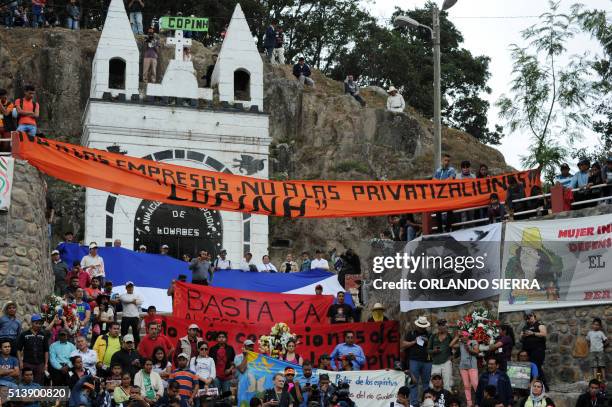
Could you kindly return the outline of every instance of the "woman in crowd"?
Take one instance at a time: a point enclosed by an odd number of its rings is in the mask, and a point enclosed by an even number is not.
[[[167,356],[163,347],[156,347],[153,352],[153,371],[159,374],[163,382],[164,388],[168,387],[168,379],[170,375],[172,368],[172,364],[168,360]]]
[[[93,312],[93,319],[92,338],[91,342],[93,346],[98,336],[106,334],[111,322],[114,322],[115,315],[112,307],[109,302],[110,298],[108,295],[103,293],[99,295],[96,300],[97,306],[94,307]]]
[[[459,348],[460,354],[459,370],[463,382],[465,395],[467,404],[467,407],[472,407],[472,389],[476,392],[478,384],[478,360],[477,358],[479,353],[478,342],[470,337],[469,335],[459,336],[459,342],[454,346]]]
[[[303,358],[300,355],[296,353],[296,341],[292,339],[287,342],[286,346],[286,350],[285,354],[280,359],[290,363],[302,366],[303,362]]]
[[[140,394],[149,405],[154,405],[164,394],[164,386],[161,377],[153,369],[153,361],[149,358],[145,358],[143,368],[138,372],[136,374],[134,378],[134,385],[140,387]]]
[[[545,357],[547,333],[547,327],[538,320],[534,312],[530,310],[523,311],[526,323],[521,332],[522,349],[528,352],[530,361],[534,363],[537,366],[539,374],[539,378],[546,383],[543,367]]]
[[[198,355],[190,359],[190,370],[196,373],[199,379],[199,389],[207,389],[210,387],[214,387],[214,383],[216,378],[216,369],[215,362],[208,354],[209,346],[207,341],[198,342]]]
[[[125,403],[130,399],[131,381],[131,377],[129,373],[123,373],[121,379],[121,385],[114,388],[113,397],[116,404]]]
[[[69,377],[68,382],[69,388],[73,388],[79,380],[83,377],[92,374],[88,369],[84,367],[82,359],[80,356],[72,356],[70,359],[73,366],[68,373]]]
[[[546,395],[544,383],[538,379],[532,382],[529,396],[521,400],[518,407],[555,407],[554,401]]]

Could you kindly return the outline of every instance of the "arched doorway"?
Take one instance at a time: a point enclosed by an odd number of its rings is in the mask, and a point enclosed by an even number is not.
[[[111,58],[109,61],[109,68],[108,87],[111,89],[118,89],[123,90],[125,89],[126,73],[126,62],[121,58]]]
[[[134,223],[134,249],[137,250],[140,245],[146,245],[148,253],[159,253],[161,245],[165,244],[169,246],[169,254],[176,258],[181,259],[183,254],[188,254],[192,257],[197,254],[199,250],[206,250],[214,256],[219,253],[222,247],[223,227],[220,212],[203,208],[196,208],[171,205],[153,201],[142,200],[136,212]]]
[[[234,73],[234,100],[243,101],[251,101],[250,92],[250,74],[247,70],[243,69],[237,69]]]

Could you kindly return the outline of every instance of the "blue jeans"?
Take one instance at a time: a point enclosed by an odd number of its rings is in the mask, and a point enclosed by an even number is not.
[[[421,404],[418,395],[418,382],[420,377],[422,385],[424,391],[428,389],[430,380],[432,366],[432,362],[422,362],[414,360],[409,360],[409,368],[411,372],[415,377],[417,383],[413,383],[410,387],[410,404],[413,406],[418,406]]]
[[[142,12],[130,12],[129,17],[132,28],[133,33],[142,35],[143,33]]]
[[[41,26],[44,25],[43,13],[43,9],[42,6],[37,5],[33,5],[32,8],[32,27],[37,28],[38,28],[40,24]]]
[[[67,20],[67,27],[68,29],[77,30],[79,29],[79,20],[68,17]]]
[[[37,126],[33,125],[22,124],[18,126],[16,130],[25,132],[28,134],[33,137],[36,136],[37,130]]]

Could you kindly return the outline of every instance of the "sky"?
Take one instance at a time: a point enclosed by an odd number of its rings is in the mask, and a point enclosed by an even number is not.
[[[548,0],[458,0],[454,6],[448,10],[449,18],[464,36],[463,47],[471,51],[473,55],[485,55],[491,58],[490,67],[491,77],[488,83],[492,90],[491,95],[483,95],[491,104],[488,116],[490,128],[494,129],[494,124],[504,124],[498,117],[498,109],[493,105],[499,96],[509,91],[512,66],[509,45],[513,43],[525,45],[520,33],[524,29],[538,22],[537,18],[527,16],[537,16],[548,11]],[[500,146],[494,146],[503,153],[508,164],[518,169],[523,168],[520,159],[529,144],[529,136],[524,130],[505,136]],[[408,10],[423,6],[426,0],[371,0],[364,5],[373,15],[382,19],[389,19],[396,6]],[[597,51],[597,43],[588,36],[581,35],[574,38],[567,46],[570,53],[580,54],[587,50]],[[586,7],[612,11],[612,0],[581,0]],[[586,132],[585,137],[578,145],[591,145],[598,140],[597,134]],[[572,4],[578,2],[573,0],[561,0],[561,11],[567,11]],[[443,0],[435,0],[441,8]]]

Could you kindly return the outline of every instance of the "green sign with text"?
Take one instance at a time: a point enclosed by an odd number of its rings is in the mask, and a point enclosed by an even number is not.
[[[208,18],[188,17],[173,17],[165,16],[160,19],[160,29],[171,30],[197,31],[208,32]]]

